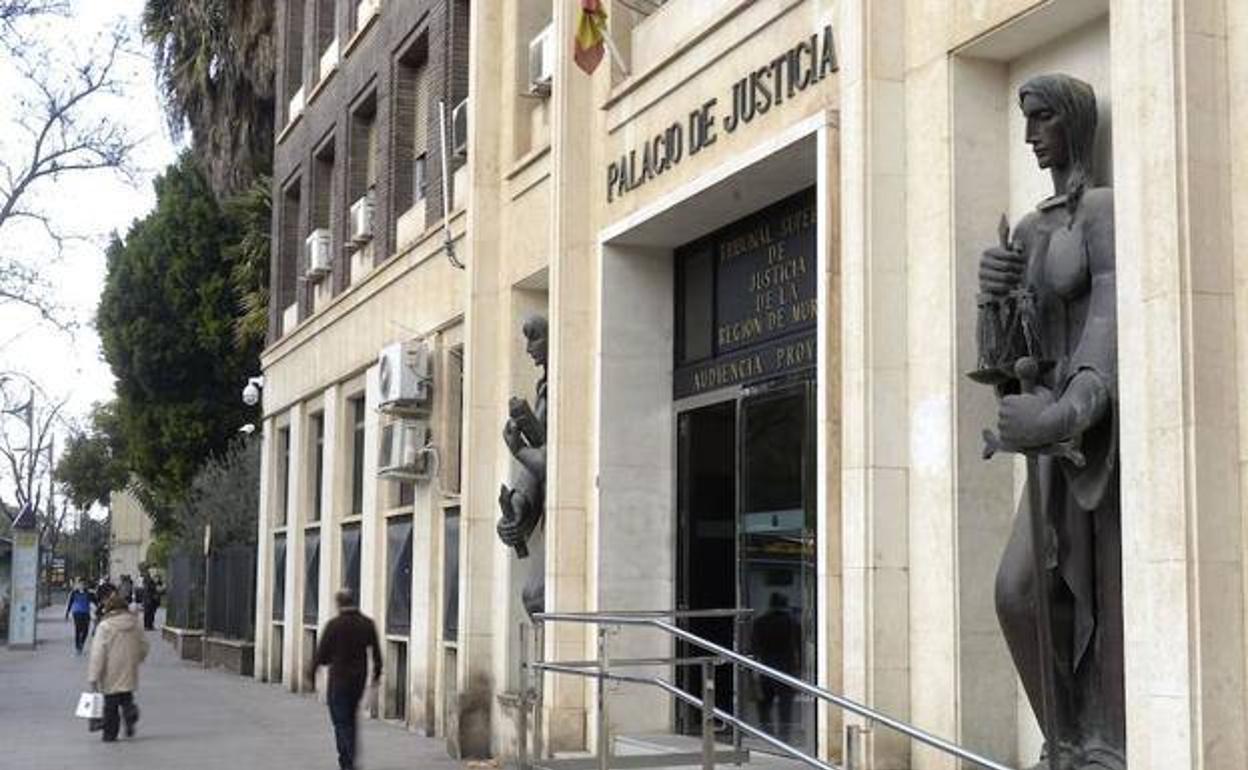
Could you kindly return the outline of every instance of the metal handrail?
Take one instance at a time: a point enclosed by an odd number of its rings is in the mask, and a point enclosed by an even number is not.
[[[533,614],[534,623],[563,622],[611,626],[643,626],[657,629],[725,659],[878,724],[882,725],[940,751],[992,770],[1014,770],[1009,767],[869,707],[797,678],[659,619],[669,614],[659,613],[649,616],[633,613],[554,612]],[[768,736],[765,741],[795,758],[810,764],[811,759],[798,750]],[[747,725],[737,725],[757,737],[759,732]],[[608,678],[606,672],[592,672],[593,677]],[[812,766],[826,768],[831,767],[817,760]],[[715,715],[722,719],[731,717],[721,712]],[[648,682],[668,690],[669,685]],[[733,723],[740,721],[731,716]]]

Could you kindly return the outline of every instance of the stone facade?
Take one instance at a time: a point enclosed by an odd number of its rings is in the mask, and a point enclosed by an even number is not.
[[[111,493],[109,508],[109,574],[115,583],[122,575],[130,575],[137,585],[140,573],[140,565],[146,562],[148,549],[152,540],[152,524],[136,498],[127,491]]]
[[[817,361],[814,436],[817,683],[1015,766],[1031,764],[1039,750],[992,608],[992,577],[1021,491],[1022,466],[1010,458],[980,460],[980,430],[995,419],[991,394],[962,375],[974,366],[976,263],[1004,212],[1015,222],[1042,196],[1046,179],[1023,145],[1014,89],[1038,71],[1068,71],[1095,86],[1103,114],[1099,173],[1116,190],[1128,752],[1132,767],[1241,768],[1247,753],[1245,493],[1248,492],[1248,406],[1238,374],[1248,365],[1248,268],[1236,239],[1248,221],[1248,5],[1227,0],[671,0],[606,4],[622,63],[607,59],[587,77],[571,60],[578,2],[382,2],[358,30],[340,34],[340,62],[322,79],[316,54],[290,79],[290,19],[315,51],[318,14],[329,8],[338,30],[355,30],[356,2],[282,2],[271,343],[264,353],[263,464],[255,676],[306,690],[309,633],[331,615],[332,590],[343,583],[342,534],[359,528],[361,606],[384,627],[393,580],[387,568],[387,522],[411,519],[411,617],[406,633],[388,634],[388,683],[379,713],[395,710],[416,730],[447,737],[448,749],[466,756],[510,756],[515,751],[519,603],[528,568],[545,569],[548,608],[561,610],[654,609],[675,604],[674,249],[811,185],[816,189]],[[531,396],[536,371],[525,354],[519,321],[533,311],[550,317],[547,503],[542,548],[518,562],[495,537],[498,485],[511,475],[500,433],[511,394]],[[378,481],[377,447],[389,418],[378,414],[378,351],[387,343],[422,338],[434,353],[430,437],[441,461],[429,481]],[[455,160],[449,222],[460,271],[444,253],[437,110],[413,107],[408,77],[425,61],[425,106],[469,96],[465,162]],[[549,678],[541,725],[550,747],[591,748],[596,741],[593,686],[568,677]],[[665,731],[673,726],[668,698],[642,690],[612,694],[614,733]],[[952,760],[876,728],[865,745],[875,768],[953,767]],[[529,42],[550,24],[554,41],[550,94],[529,92]],[[373,241],[348,251],[350,204],[370,183],[375,185]],[[304,282],[304,236],[324,225],[332,238],[330,277]],[[767,109],[742,120],[734,90],[766,66],[773,86]],[[594,656],[593,639],[581,629],[557,628],[546,639],[546,654],[571,659]],[[399,211],[423,115],[428,197]],[[846,718],[819,711],[817,751],[839,762]],[[619,641],[619,654],[666,654],[671,647],[652,636]],[[307,585],[306,537],[315,532],[320,554],[316,586]],[[295,86],[306,94],[300,118],[286,120]],[[822,70],[825,29],[835,45],[835,67]],[[447,575],[447,542],[458,543],[458,575]],[[276,542],[285,542],[282,580],[274,575]],[[356,491],[354,447],[361,446],[363,488]],[[301,615],[315,590],[315,623]]]

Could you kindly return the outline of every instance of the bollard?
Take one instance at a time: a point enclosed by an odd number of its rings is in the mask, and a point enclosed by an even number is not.
[[[715,671],[715,664],[711,661],[703,661],[702,667],[702,770],[714,770],[714,747]]]
[[[610,764],[611,741],[609,735],[609,723],[607,706],[606,677],[609,666],[609,659],[607,643],[608,629],[600,624],[597,629],[597,642],[599,677],[597,697],[598,737],[598,764],[599,770],[609,770]]]

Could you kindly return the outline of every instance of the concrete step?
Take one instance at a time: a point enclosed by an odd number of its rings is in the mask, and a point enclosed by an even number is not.
[[[656,769],[699,767],[702,762],[700,737],[669,734],[616,736],[610,768],[651,768]],[[717,743],[713,759],[716,767],[743,767],[752,770],[793,770],[806,767],[795,760],[752,748],[748,744],[739,755],[729,743]],[[589,752],[558,753],[554,758],[534,763],[534,767],[546,770],[598,770],[598,758]]]

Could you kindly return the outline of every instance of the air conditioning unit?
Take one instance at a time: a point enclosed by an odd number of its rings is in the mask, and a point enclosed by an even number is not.
[[[370,21],[372,17],[378,13],[379,7],[379,0],[360,0],[356,12],[356,31],[362,30]]]
[[[554,42],[554,26],[552,22],[530,41],[529,48],[529,93],[535,95],[546,96],[550,94],[553,77],[554,57],[555,53]]]
[[[379,373],[379,408],[383,413],[427,413],[432,406],[432,353],[426,343],[419,340],[392,344],[381,350],[378,357]]]
[[[429,480],[435,471],[435,450],[428,443],[429,434],[428,423],[422,420],[398,419],[382,425],[379,453],[378,477],[399,480]]]
[[[452,109],[452,157],[459,159],[466,158],[468,146],[468,99],[464,99]]]
[[[305,94],[304,89],[301,85],[290,98],[288,108],[288,122],[294,121],[303,112],[305,104]]]
[[[330,244],[330,230],[323,228],[315,229],[307,238],[305,244],[308,261],[307,273],[308,277],[314,279],[329,273],[331,269]]]
[[[327,46],[321,56],[319,64],[319,80],[325,80],[337,65],[339,61],[339,43],[336,37]]]
[[[356,244],[362,244],[368,242],[373,236],[374,205],[371,193],[368,193],[353,203],[350,208],[350,233],[351,241]]]

